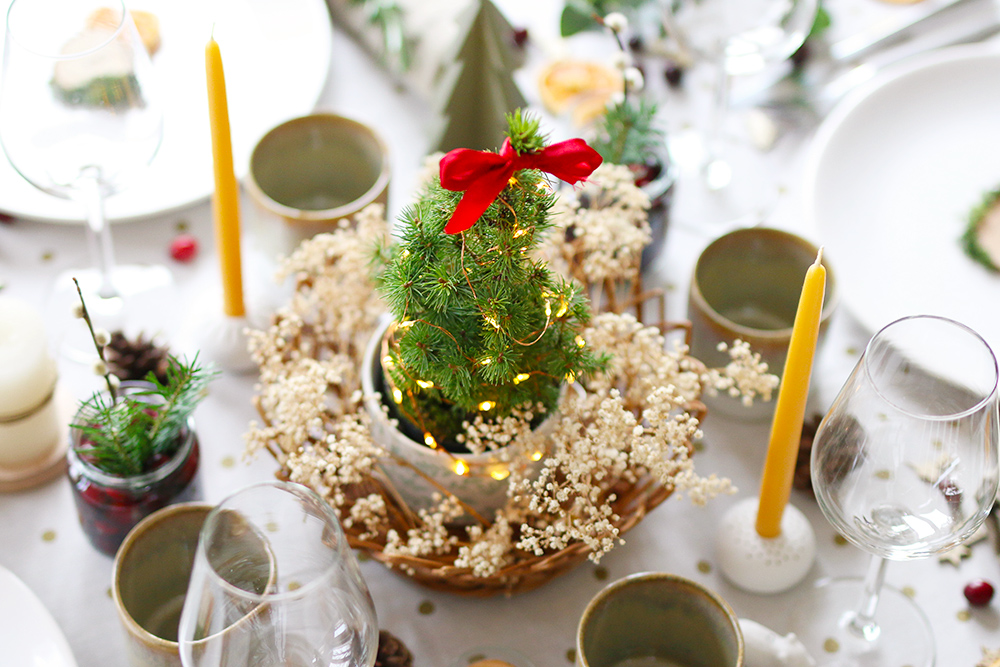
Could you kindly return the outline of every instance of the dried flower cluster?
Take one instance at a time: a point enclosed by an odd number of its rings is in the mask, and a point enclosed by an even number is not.
[[[651,204],[649,196],[634,184],[634,175],[628,167],[605,162],[597,169],[586,183],[572,191],[564,190],[553,209],[554,217],[557,227],[549,237],[541,253],[551,265],[585,284],[599,285],[608,280],[633,279],[638,275],[643,249],[651,242],[651,231],[646,217]]]
[[[470,449],[480,450],[510,443],[510,452],[542,452],[535,474],[510,474],[507,504],[492,517],[471,521],[461,500],[442,493],[430,510],[414,511],[401,501],[382,471],[383,464],[408,465],[372,439],[363,403],[359,371],[365,343],[383,309],[366,277],[371,250],[387,231],[380,208],[365,209],[355,224],[307,241],[285,262],[281,275],[295,278],[295,294],[267,330],[252,333],[251,348],[262,377],[257,403],[263,423],[254,423],[246,437],[249,452],[268,451],[281,464],[281,475],[311,487],[331,502],[355,546],[457,568],[486,579],[513,565],[582,543],[595,561],[622,540],[616,500],[652,488],[686,493],[695,504],[732,490],[728,480],[696,475],[691,457],[691,442],[699,438],[700,394],[710,386],[715,390],[748,390],[751,396],[766,394],[752,378],[762,375],[758,357],[737,345],[729,368],[710,371],[690,355],[682,340],[670,344],[658,328],[645,326],[629,314],[602,313],[582,335],[587,345],[614,358],[606,374],[594,377],[575,391],[564,392],[555,415],[540,429],[532,430],[533,405],[499,423],[477,421],[466,425],[465,440]],[[598,235],[603,224],[639,230],[643,203],[627,194],[590,213],[573,212],[577,224]],[[638,233],[632,264],[616,263],[612,253],[594,270],[601,280],[624,280],[637,266],[642,243]],[[616,243],[601,242],[586,251],[589,257],[630,237],[614,231]],[[613,169],[594,179],[605,185],[624,177]],[[571,271],[581,268],[570,250],[561,250]]]

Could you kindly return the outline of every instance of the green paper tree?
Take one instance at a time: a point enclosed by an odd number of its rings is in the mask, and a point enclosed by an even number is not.
[[[551,228],[550,211],[556,197],[542,172],[530,169],[518,171],[472,228],[460,234],[447,234],[443,231],[463,193],[444,190],[436,178],[419,200],[402,213],[399,243],[380,249],[381,266],[374,281],[397,323],[383,367],[392,386],[386,388],[394,406],[418,430],[413,436],[434,447],[440,444],[453,451],[462,450],[455,438],[478,414],[487,420],[506,417],[519,408],[529,407],[535,415],[553,410],[562,385],[604,368],[607,359],[592,352],[579,334],[591,313],[579,286],[557,275],[533,256],[544,235]],[[519,111],[508,118],[511,146],[520,154],[537,151],[546,145],[535,120],[522,117]]]
[[[526,101],[512,78],[512,72],[521,64],[512,47],[513,28],[491,0],[475,0],[465,14],[459,18],[464,39],[457,51],[452,65],[446,70],[435,97],[440,101],[439,111],[442,117],[442,124],[437,138],[432,144],[434,150],[445,152],[460,147],[487,150],[500,145],[506,128],[503,121],[504,115],[524,106]]]

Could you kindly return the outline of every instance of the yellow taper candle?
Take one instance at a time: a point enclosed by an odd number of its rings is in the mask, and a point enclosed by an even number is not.
[[[780,536],[783,512],[789,500],[801,435],[814,356],[817,344],[826,285],[826,272],[822,263],[822,249],[820,249],[815,262],[807,271],[796,313],[783,375],[775,409],[760,491],[756,530],[761,537],[770,538]]]
[[[234,171],[231,138],[225,80],[221,55],[218,44],[212,37],[206,47],[206,69],[214,171],[213,216],[217,248],[219,256],[223,291],[223,306],[226,316],[241,317],[245,315],[243,296],[240,241],[239,188]]]

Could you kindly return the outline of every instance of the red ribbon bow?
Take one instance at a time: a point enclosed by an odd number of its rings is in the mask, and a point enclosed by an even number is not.
[[[539,169],[573,185],[586,179],[602,162],[601,156],[581,139],[577,138],[550,145],[540,151],[521,155],[515,152],[508,138],[504,140],[500,153],[467,149],[455,149],[446,154],[440,162],[440,179],[442,187],[449,190],[465,192],[444,230],[448,234],[462,233],[474,224],[501,192],[515,171],[523,169]]]

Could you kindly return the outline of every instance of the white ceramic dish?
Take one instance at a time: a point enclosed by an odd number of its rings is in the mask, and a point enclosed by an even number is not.
[[[107,214],[113,220],[135,219],[175,210],[205,199],[213,189],[212,163],[205,68],[205,44],[214,33],[224,60],[235,164],[238,178],[246,174],[253,145],[268,130],[286,119],[312,112],[327,81],[332,47],[332,28],[325,0],[136,0],[127,3],[130,9],[151,11],[159,18],[162,46],[152,59],[167,101],[163,143],[147,174],[132,187],[108,199]],[[0,211],[31,219],[82,224],[84,217],[79,205],[44,194],[23,180],[0,154]],[[0,0],[0,16],[4,19],[11,0]],[[0,27],[0,46],[4,38]]]
[[[977,45],[950,48],[916,58],[888,70],[841,102],[821,125],[811,148],[806,168],[805,203],[818,238],[837,273],[843,301],[864,326],[873,332],[895,319],[909,314],[930,313],[951,317],[977,330],[1000,354],[1000,275],[990,272],[965,255],[959,242],[969,213],[987,191],[1000,186],[1000,55],[993,46]]]
[[[48,611],[29,588],[11,572],[0,566],[0,645],[2,652],[0,663],[7,665],[57,667],[77,667],[77,663],[62,632]]]

